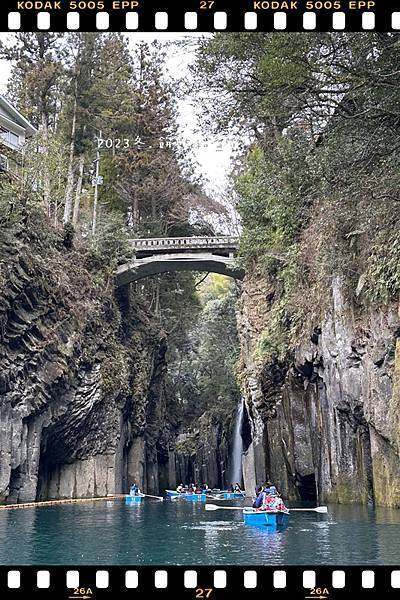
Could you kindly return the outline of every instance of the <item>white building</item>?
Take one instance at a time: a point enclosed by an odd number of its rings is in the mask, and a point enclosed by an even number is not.
[[[18,155],[21,151],[27,138],[31,137],[37,130],[4,96],[0,95],[0,171],[7,171],[11,168],[10,163],[19,165]]]

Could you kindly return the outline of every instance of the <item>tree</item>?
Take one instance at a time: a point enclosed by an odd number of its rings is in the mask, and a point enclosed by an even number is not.
[[[19,109],[40,130],[40,142],[41,154],[44,159],[39,166],[39,170],[44,204],[49,217],[51,213],[51,180],[52,174],[49,168],[52,159],[48,157],[48,148],[51,142],[50,137],[54,135],[62,103],[62,90],[64,79],[64,72],[63,61],[65,57],[65,50],[62,43],[62,34],[50,33],[27,33],[25,34],[15,34],[15,43],[10,47],[4,43],[0,43],[0,56],[15,63],[12,69],[8,87],[8,92],[11,100]]]
[[[400,34],[350,33],[276,34],[240,34],[218,34],[202,43],[193,73],[197,90],[205,94],[207,86],[213,101],[207,102],[209,126],[222,132],[235,130],[247,138],[247,147],[233,176],[244,229],[241,242],[241,253],[247,260],[249,269],[261,271],[271,286],[271,320],[262,344],[267,348],[287,350],[298,328],[306,330],[311,320],[316,319],[330,298],[332,278],[340,275],[346,283],[346,290],[353,302],[386,302],[400,291],[400,279],[394,276],[394,271],[400,272],[400,253],[396,250],[399,227],[399,156],[398,151],[400,74],[396,67],[400,57]],[[391,239],[390,252],[383,239]]]
[[[64,211],[63,222],[66,223],[72,220],[77,224],[79,214],[80,192],[82,185],[87,137],[93,137],[88,130],[87,124],[90,123],[96,101],[93,81],[95,76],[94,67],[97,59],[99,40],[99,34],[81,33],[71,35],[70,40],[72,63],[70,67],[70,76],[69,93],[67,97],[67,114],[71,123],[69,142],[69,155],[64,205]],[[79,173],[75,199],[73,203],[73,193],[75,181],[76,160],[78,154]]]
[[[192,425],[206,411],[230,416],[236,407],[240,397],[240,391],[236,379],[236,366],[239,344],[237,334],[235,308],[237,292],[232,281],[225,277],[217,275],[208,276],[205,280],[203,274],[196,288],[198,306],[196,311],[186,305],[190,321],[186,321],[178,343],[172,344],[169,339],[169,365],[170,393],[176,397],[180,404],[183,427]]]
[[[8,86],[8,91],[11,100],[28,119],[37,127],[46,131],[50,128],[55,129],[61,106],[60,100],[64,74],[63,63],[65,56],[65,49],[63,43],[63,34],[57,33],[22,33],[14,34],[13,46],[0,43],[0,56],[5,59],[14,62]]]

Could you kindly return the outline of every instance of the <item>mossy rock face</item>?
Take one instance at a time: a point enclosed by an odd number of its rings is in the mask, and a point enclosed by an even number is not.
[[[198,450],[200,446],[199,433],[197,432],[189,436],[182,440],[178,440],[175,446],[176,453],[190,456],[195,455]]]
[[[288,343],[284,358],[277,351],[273,359],[267,354],[256,356],[257,345],[270,318],[275,296],[267,294],[268,282],[264,286],[259,276],[249,273],[244,283],[246,290],[241,299],[239,321],[242,349],[240,364],[243,393],[246,399],[252,442],[248,456],[247,485],[252,488],[255,473],[257,479],[273,477],[288,499],[310,494],[310,486],[302,481],[305,476],[314,476],[319,501],[369,505],[374,502],[382,506],[399,506],[400,502],[400,323],[397,304],[392,303],[384,307],[355,306],[346,293],[348,281],[343,273],[330,280],[328,305],[324,304],[322,314],[309,327],[296,335],[293,345]],[[261,444],[265,460],[260,473],[252,454]]]
[[[320,497],[320,501],[326,503],[349,504],[368,504],[368,496],[365,489],[357,484],[354,480],[349,478],[348,480],[342,479],[336,484],[331,492],[324,492]]]
[[[235,412],[228,414],[224,413],[224,418],[220,419],[218,409],[204,412],[197,422],[197,428],[189,433],[180,435],[175,445],[175,452],[178,475],[183,482],[194,478],[200,483],[206,483],[212,487],[225,487],[232,482],[226,482],[226,477],[229,471],[230,463],[230,448]]]
[[[374,494],[376,505],[396,508],[400,508],[400,463],[398,454],[394,450],[383,438],[374,437],[373,444],[373,468]]]
[[[27,501],[59,494],[73,495],[83,482],[75,482],[75,476],[84,478],[85,466],[95,469],[107,464],[106,472],[96,471],[95,478],[98,485],[90,488],[94,493],[101,488],[100,482],[107,480],[104,490],[115,491],[122,488],[127,451],[137,436],[144,437],[147,445],[142,461],[154,464],[169,442],[169,424],[163,385],[165,366],[165,338],[156,324],[134,298],[127,295],[125,304],[115,295],[106,278],[97,278],[84,266],[80,252],[64,246],[62,236],[38,217],[33,232],[28,227],[17,236],[0,234],[0,327],[2,334],[0,364],[0,408],[3,422],[8,425],[0,430],[0,447],[9,449],[0,464],[0,500]],[[150,457],[146,452],[156,448]]]
[[[384,506],[400,508],[400,398],[400,338],[398,338],[395,347],[393,381],[393,391],[389,406],[387,421],[388,429],[390,433],[390,442],[372,430],[373,477],[375,501],[378,506]]]
[[[395,362],[393,380],[393,392],[390,406],[389,421],[392,427],[392,434],[396,444],[398,453],[400,454],[400,338],[396,341],[395,358]]]

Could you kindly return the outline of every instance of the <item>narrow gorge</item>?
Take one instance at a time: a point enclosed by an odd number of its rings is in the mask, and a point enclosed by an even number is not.
[[[185,372],[174,383],[168,376],[168,369],[173,372],[186,352],[168,364],[168,337],[158,318],[148,307],[141,291],[142,284],[117,287],[113,272],[108,273],[92,251],[72,244],[67,234],[54,230],[43,215],[34,211],[21,231],[1,231],[1,295],[0,416],[1,428],[0,451],[1,502],[12,503],[51,499],[95,497],[127,492],[132,482],[137,482],[145,493],[158,494],[182,481],[202,481],[218,488],[229,484],[231,441],[234,419],[229,397],[218,396],[216,407],[180,409],[176,389]],[[225,313],[234,321],[233,305],[225,309],[225,300],[209,300],[222,310],[221,330],[226,333]],[[202,336],[196,332],[195,351]],[[232,403],[236,404],[237,392],[234,388]],[[212,389],[219,387],[208,377]],[[193,352],[188,354],[187,361],[193,359]]]
[[[400,199],[399,34],[368,33],[220,33],[193,41],[185,71],[165,80],[172,54],[182,43],[130,45],[124,36],[113,33],[70,33],[61,49],[59,36],[44,32],[18,35],[15,47],[1,45],[2,57],[10,65],[9,100],[0,96],[1,118],[25,132],[16,156],[11,130],[2,137],[5,169],[0,174],[0,503],[20,503],[37,500],[126,494],[134,481],[148,494],[159,494],[182,483],[198,483],[222,489],[241,479],[249,498],[266,479],[273,481],[286,500],[400,508]],[[179,111],[186,96],[192,103],[207,97],[196,125],[202,144],[214,139],[208,171],[196,163],[201,150],[187,147]],[[220,157],[221,190],[212,176],[215,156]]]
[[[78,264],[77,254],[60,235],[44,228],[41,235],[2,236],[1,353],[1,427],[0,462],[1,500],[7,503],[49,499],[100,496],[125,492],[134,480],[148,493],[160,493],[182,481],[201,481],[220,489],[231,484],[232,458],[237,403],[229,405],[223,418],[218,412],[218,397],[213,408],[182,424],[176,399],[168,384],[168,338],[154,317],[142,307],[133,286],[114,290],[113,285],[99,286],[89,268]],[[286,499],[319,502],[373,504],[397,507],[400,503],[398,394],[400,318],[395,302],[385,311],[363,312],[346,302],[343,282],[339,277],[332,282],[331,301],[322,319],[295,341],[295,350],[280,359],[269,360],[258,353],[260,339],[271,317],[273,294],[264,277],[249,272],[241,287],[236,309],[241,354],[237,369],[244,396],[244,414],[240,432],[243,445],[243,481],[250,494],[264,480],[273,479]]]

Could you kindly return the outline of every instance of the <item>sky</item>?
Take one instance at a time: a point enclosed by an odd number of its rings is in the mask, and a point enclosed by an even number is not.
[[[199,163],[199,171],[204,189],[210,195],[218,198],[226,188],[231,167],[232,155],[232,145],[229,140],[224,139],[222,144],[218,139],[207,140],[199,127],[198,108],[195,98],[188,96],[183,100],[178,101],[179,120],[178,122],[180,133],[191,146],[196,162]],[[178,51],[172,47],[168,53],[167,68],[169,76],[174,79],[189,73],[188,66],[194,57],[194,53]],[[132,46],[136,43],[143,42],[151,42],[157,40],[161,42],[172,42],[188,38],[193,40],[204,36],[204,34],[193,33],[189,34],[159,33],[131,33],[127,35]],[[4,94],[6,92],[11,66],[7,61],[0,60],[0,93]],[[12,41],[12,34],[2,34],[0,36],[1,41]]]

